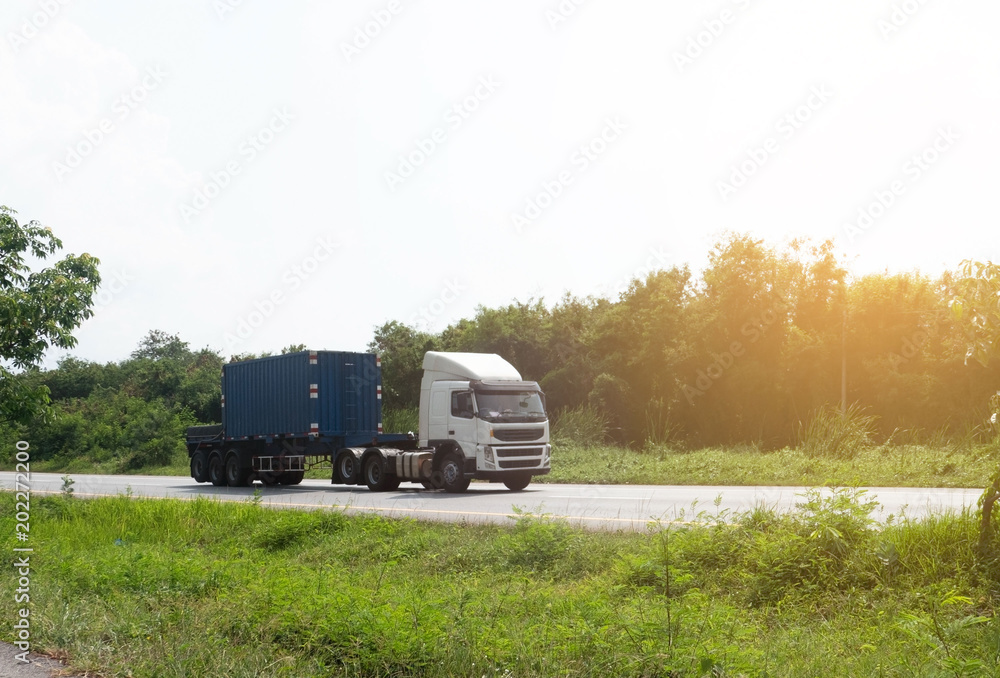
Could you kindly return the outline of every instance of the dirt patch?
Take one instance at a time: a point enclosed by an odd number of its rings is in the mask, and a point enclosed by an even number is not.
[[[28,653],[29,663],[22,662],[14,657],[22,652],[10,643],[0,642],[0,678],[53,678],[57,676],[63,678],[87,678],[87,674],[72,673],[67,670],[64,664],[52,658],[34,653]]]

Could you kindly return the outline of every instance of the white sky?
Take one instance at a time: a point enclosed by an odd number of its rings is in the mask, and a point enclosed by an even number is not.
[[[700,269],[711,245],[727,230],[748,231],[778,245],[791,237],[836,238],[853,272],[913,270],[936,274],[968,257],[1000,259],[995,215],[1000,141],[1000,4],[983,0],[842,0],[834,4],[783,0],[727,0],[701,3],[591,0],[476,2],[453,0],[381,0],[353,3],[180,0],[164,3],[7,0],[0,12],[0,203],[53,228],[70,252],[98,255],[105,283],[95,315],[79,329],[76,355],[99,361],[124,359],[147,330],[158,328],[225,353],[271,350],[293,343],[338,350],[362,350],[377,325],[393,318],[436,331],[476,309],[541,296],[551,303],[564,293],[612,295],[647,269],[684,262]],[[859,234],[845,234],[879,192],[889,205]],[[390,21],[366,42],[356,38],[374,15]],[[745,161],[749,179],[732,190],[719,189]],[[408,174],[399,157],[412,155],[420,165]]]

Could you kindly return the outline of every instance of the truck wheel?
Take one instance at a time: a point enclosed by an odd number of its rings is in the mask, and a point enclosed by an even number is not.
[[[208,467],[208,474],[210,482],[215,486],[226,486],[226,481],[225,470],[221,454],[217,452],[209,456]]]
[[[229,486],[234,487],[243,487],[248,485],[249,473],[247,469],[240,468],[238,456],[234,453],[230,453],[226,460],[225,471],[226,480]]]
[[[340,479],[343,484],[352,485],[357,484],[358,476],[358,460],[354,453],[344,449],[337,457],[335,464],[335,470]]]
[[[208,481],[208,461],[206,452],[202,451],[197,451],[191,458],[190,464],[191,476],[197,482],[202,483]]]
[[[369,490],[375,492],[386,491],[391,489],[391,482],[386,472],[384,460],[379,454],[373,454],[366,460],[363,470],[363,479]]]
[[[520,476],[504,481],[504,485],[511,491],[520,491],[526,488],[530,484],[531,477],[529,474],[524,476]]]
[[[277,482],[282,485],[297,485],[301,483],[304,478],[304,471],[287,471],[278,475]]]
[[[443,477],[443,487],[447,493],[461,493],[467,490],[470,483],[470,479],[464,477],[464,460],[457,454],[452,452],[445,457],[441,466],[441,470]]]
[[[440,469],[433,471],[429,480],[425,486],[427,489],[438,490],[444,488],[444,481],[443,474]]]

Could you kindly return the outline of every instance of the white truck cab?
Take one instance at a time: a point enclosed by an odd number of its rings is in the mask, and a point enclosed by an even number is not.
[[[527,486],[532,476],[547,474],[550,470],[549,422],[545,409],[544,395],[536,382],[523,381],[519,372],[507,361],[495,354],[448,352],[427,352],[424,358],[419,411],[419,446],[435,450],[434,467],[445,490],[463,492],[473,478],[503,483],[511,490],[520,490]]]

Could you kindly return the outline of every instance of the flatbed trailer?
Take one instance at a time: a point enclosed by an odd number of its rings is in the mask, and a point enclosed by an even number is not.
[[[309,469],[330,469],[332,484],[365,485],[375,492],[396,489],[402,481],[421,483],[425,488],[462,492],[473,478],[505,483],[513,491],[525,488],[533,476],[549,472],[548,422],[544,410],[544,396],[534,382],[523,382],[510,364],[493,354],[427,353],[420,409],[421,434],[383,432],[381,362],[374,354],[324,351],[302,352],[226,364],[222,376],[222,425],[189,427],[186,440],[192,479],[220,486],[244,487],[256,481],[266,484],[297,485]]]

